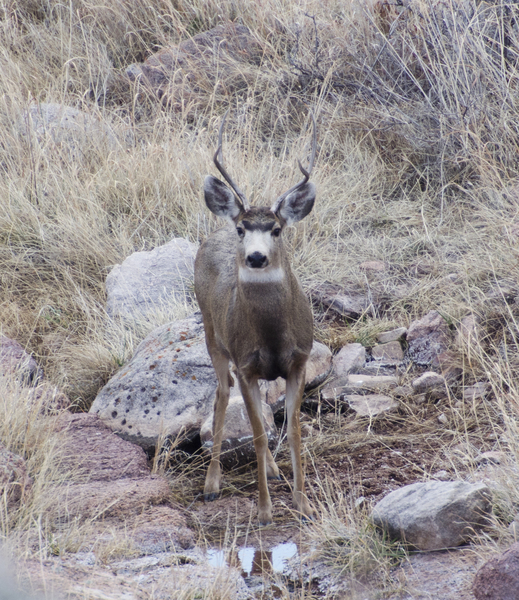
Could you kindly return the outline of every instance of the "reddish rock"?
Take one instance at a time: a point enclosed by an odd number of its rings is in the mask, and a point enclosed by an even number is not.
[[[34,384],[41,380],[43,376],[43,372],[31,355],[27,353],[19,343],[4,336],[0,336],[0,375],[15,375],[24,383]]]
[[[166,47],[150,57],[143,64],[132,64],[125,71],[130,80],[142,83],[159,99],[164,103],[175,107],[183,101],[189,101],[193,94],[220,84],[228,90],[243,83],[245,76],[239,77],[236,72],[236,63],[254,64],[259,65],[265,52],[264,47],[253,36],[247,27],[233,23],[224,23],[182,42],[177,46]]]
[[[506,551],[500,555],[491,559],[481,567],[477,573],[472,587],[472,591],[477,600],[517,600],[519,597],[519,542],[516,542]]]
[[[82,413],[62,415],[57,421],[56,427],[62,437],[58,459],[58,471],[67,481],[53,491],[55,499],[49,512],[57,518],[74,515],[83,518],[114,516],[123,517],[141,512],[150,506],[165,504],[169,501],[170,490],[167,480],[163,477],[151,475],[146,456],[142,448],[120,438],[116,435],[95,415]]]

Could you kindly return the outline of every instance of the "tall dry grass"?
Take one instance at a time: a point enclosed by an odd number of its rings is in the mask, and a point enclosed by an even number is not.
[[[136,345],[152,326],[184,314],[184,306],[167,307],[150,322],[127,329],[106,316],[104,282],[109,269],[134,251],[150,249],[180,235],[198,243],[216,224],[203,207],[201,189],[205,174],[213,171],[212,160],[220,117],[231,107],[225,137],[225,161],[234,178],[255,202],[277,196],[298,177],[297,158],[305,160],[309,139],[307,110],[313,110],[318,124],[319,150],[313,177],[319,191],[314,213],[289,234],[296,268],[307,290],[324,281],[381,299],[381,311],[360,323],[318,324],[316,335],[331,342],[368,340],[387,323],[404,325],[431,309],[439,309],[455,330],[468,313],[478,317],[479,342],[454,348],[453,363],[463,369],[463,383],[487,380],[493,389],[485,405],[459,412],[452,402],[456,435],[494,427],[499,445],[516,459],[515,424],[519,408],[515,373],[517,363],[519,196],[517,164],[518,110],[518,29],[515,3],[409,1],[396,3],[323,0],[232,2],[168,0],[41,2],[9,0],[0,9],[0,332],[20,341],[42,364],[48,377],[65,389],[78,404],[87,407],[109,375],[128,359]],[[237,65],[224,86],[201,85],[185,104],[169,109],[125,76],[123,69],[158,50],[229,20],[246,25],[265,51],[259,64]],[[84,110],[111,132],[111,143],[84,142],[79,149],[26,134],[24,113],[32,103],[55,102]],[[32,460],[31,474],[45,473],[45,443],[36,430],[10,445]],[[381,260],[389,266],[381,276],[369,275],[358,266],[368,260]],[[512,468],[510,494],[502,500],[511,514],[519,502]]]

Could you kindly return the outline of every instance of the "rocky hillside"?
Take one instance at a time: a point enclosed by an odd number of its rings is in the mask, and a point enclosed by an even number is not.
[[[519,389],[517,385],[519,296],[517,248],[519,240],[517,149],[518,23],[515,4],[458,0],[248,2],[141,0],[42,2],[12,0],[0,7],[0,170],[0,540],[24,588],[48,598],[233,598],[260,597],[337,598],[499,598],[509,593],[491,582],[492,572],[508,572],[516,554]],[[228,110],[224,149],[225,165],[254,204],[269,203],[299,178],[298,160],[306,164],[310,143],[310,111],[317,122],[318,150],[312,178],[318,188],[315,209],[302,223],[285,231],[294,267],[313,306],[316,336],[301,415],[308,492],[318,517],[304,526],[290,509],[291,466],[287,448],[282,380],[262,387],[269,442],[284,477],[270,485],[276,524],[260,529],[254,519],[257,489],[249,426],[236,392],[226,421],[223,496],[213,503],[202,503],[215,379],[205,347],[192,282],[193,258],[199,243],[220,224],[203,205],[203,177],[213,173],[218,127]],[[281,567],[268,566],[283,544],[295,545]],[[499,584],[518,590],[514,574]],[[255,557],[248,568],[245,556],[251,547]]]

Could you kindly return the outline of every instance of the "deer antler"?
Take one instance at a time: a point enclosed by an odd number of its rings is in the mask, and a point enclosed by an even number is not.
[[[213,158],[215,165],[223,177],[232,188],[237,198],[242,205],[244,210],[246,211],[250,209],[250,205],[244,194],[233,181],[229,175],[221,162],[219,162],[218,157],[221,153],[222,161],[223,163],[223,155],[222,148],[223,144],[222,140],[224,125],[229,111],[228,109],[222,120],[219,130],[218,147]]]
[[[317,144],[316,125],[314,116],[312,112],[310,112],[313,127],[312,142],[311,154],[309,162],[308,170],[304,169],[299,159],[298,164],[300,169],[304,176],[304,178],[280,196],[277,199],[271,209],[271,211],[275,213],[279,208],[284,199],[290,194],[298,189],[303,185],[308,182],[314,164],[316,152]]]

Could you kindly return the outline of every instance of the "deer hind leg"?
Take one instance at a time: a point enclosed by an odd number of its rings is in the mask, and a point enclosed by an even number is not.
[[[213,426],[213,444],[211,461],[206,476],[204,490],[204,497],[206,501],[214,500],[219,494],[220,490],[221,470],[220,459],[223,431],[226,410],[229,402],[230,388],[233,382],[229,369],[229,359],[222,354],[213,351],[211,357],[218,381],[214,405]]]
[[[286,383],[287,436],[290,448],[294,476],[293,495],[293,504],[295,509],[305,518],[313,518],[313,510],[305,494],[304,487],[304,476],[301,458],[300,410],[304,388],[305,372],[305,365],[303,368],[295,369],[289,374]]]
[[[242,395],[244,399],[253,433],[253,439],[257,458],[258,472],[258,489],[259,493],[258,504],[258,518],[261,525],[266,525],[272,522],[272,506],[267,483],[267,475],[269,474],[274,477],[279,477],[279,471],[268,448],[268,442],[264,427],[260,390],[256,378],[248,382],[238,371],[238,378]]]

